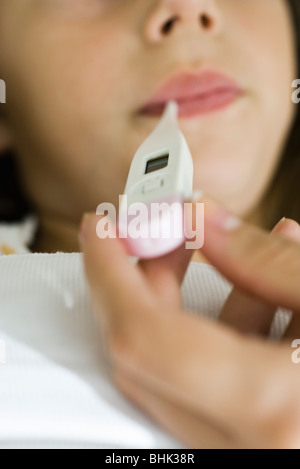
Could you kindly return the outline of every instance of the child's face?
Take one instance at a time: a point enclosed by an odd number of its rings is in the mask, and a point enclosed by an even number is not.
[[[168,79],[182,71],[218,70],[232,77],[243,90],[242,96],[222,110],[190,118],[181,118],[180,123],[191,149],[195,164],[195,186],[221,199],[231,208],[244,215],[258,204],[274,171],[294,113],[291,98],[291,83],[296,74],[293,30],[288,8],[285,0],[23,0],[0,0],[0,76],[7,81],[7,104],[5,108],[18,152],[27,191],[39,209],[78,221],[83,211],[92,210],[102,201],[117,203],[118,197],[123,191],[132,158],[137,148],[158,122],[158,118],[142,115],[139,111]],[[165,35],[162,31],[163,25],[175,16],[179,19]],[[210,21],[201,23],[199,19],[204,12]]]

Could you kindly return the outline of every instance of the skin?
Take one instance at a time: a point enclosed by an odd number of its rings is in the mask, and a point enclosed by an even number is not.
[[[39,218],[40,230],[33,251],[78,251],[77,233],[82,214],[87,211],[94,211],[99,203],[110,202],[117,205],[119,195],[123,192],[132,157],[144,138],[152,131],[158,120],[140,115],[139,110],[168,78],[181,71],[199,71],[213,68],[221,71],[235,79],[243,91],[242,97],[224,110],[191,119],[181,119],[180,123],[191,149],[195,165],[194,187],[201,189],[224,202],[226,206],[242,216],[263,225],[262,198],[274,172],[294,116],[294,108],[290,98],[292,81],[296,73],[294,40],[289,11],[284,0],[254,0],[243,2],[216,0],[159,0],[129,1],[109,0],[9,0],[0,0],[0,51],[1,77],[7,81],[7,98],[2,125],[16,149],[24,188]],[[167,35],[160,29],[175,16],[179,19]],[[203,13],[210,19],[207,27],[200,23],[199,17]]]
[[[294,35],[286,3],[282,0],[254,0],[241,2],[217,0],[114,1],[104,0],[0,0],[0,54],[1,76],[8,84],[8,104],[2,109],[0,148],[11,146],[16,150],[24,188],[39,217],[40,231],[33,249],[51,252],[79,250],[77,235],[82,214],[103,202],[116,203],[123,190],[132,156],[139,145],[157,123],[157,119],[140,116],[138,111],[167,78],[180,71],[216,68],[235,78],[244,91],[242,98],[223,111],[180,122],[192,152],[195,164],[195,186],[223,201],[225,206],[242,217],[263,226],[263,195],[274,173],[294,117],[294,108],[291,102],[291,83],[296,75]],[[192,254],[181,249],[167,257],[133,266],[119,240],[98,240],[95,235],[96,217],[86,218],[81,241],[95,309],[106,331],[115,380],[126,395],[190,447],[297,447],[300,434],[299,375],[291,360],[290,343],[272,344],[263,340],[277,304],[300,312],[299,281],[300,227],[290,219],[270,235],[248,223],[229,233],[222,230],[223,210],[213,199],[206,198],[206,242],[199,259],[203,255],[237,286],[222,311],[223,325],[181,314],[180,286]],[[161,27],[173,16],[180,18],[168,35],[161,34]],[[295,338],[299,332],[296,316],[286,334]],[[210,18],[207,28],[198,22],[201,12]],[[150,340],[139,340],[156,336],[155,350]]]
[[[292,361],[291,343],[300,333],[299,323],[300,301],[299,287],[300,273],[300,227],[294,220],[285,220],[278,224],[271,235],[260,228],[242,222],[231,232],[224,228],[232,215],[213,199],[204,197],[206,241],[203,250],[210,262],[236,286],[223,309],[219,324],[181,310],[180,287],[192,253],[182,248],[163,258],[132,265],[121,241],[115,238],[99,240],[96,235],[97,215],[87,215],[82,224],[81,241],[95,311],[105,330],[114,379],[125,395],[190,448],[299,448],[300,428],[299,369]],[[278,305],[294,310],[295,315],[281,343],[264,340]]]

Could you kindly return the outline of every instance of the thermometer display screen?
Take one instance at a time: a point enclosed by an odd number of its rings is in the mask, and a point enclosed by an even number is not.
[[[162,169],[168,166],[169,160],[169,154],[167,154],[162,156],[148,161],[147,163],[145,175]]]

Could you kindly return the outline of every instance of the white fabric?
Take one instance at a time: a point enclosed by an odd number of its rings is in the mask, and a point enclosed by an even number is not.
[[[9,224],[1,223],[0,226],[0,255],[6,254],[5,249],[7,248],[14,253],[22,254],[29,253],[28,245],[30,244],[34,236],[37,226],[37,220],[34,216],[30,216],[22,223],[13,223]]]
[[[29,254],[0,256],[0,342],[6,346],[6,362],[0,365],[0,448],[180,448],[181,444],[162,431],[119,393],[112,383],[102,344],[100,331],[92,312],[80,254]],[[231,289],[230,285],[210,265],[191,263],[182,290],[184,307],[199,313],[217,317]],[[282,311],[277,317],[274,329],[275,334],[281,334],[289,318]],[[26,250],[20,239],[20,246],[13,244],[17,252]]]

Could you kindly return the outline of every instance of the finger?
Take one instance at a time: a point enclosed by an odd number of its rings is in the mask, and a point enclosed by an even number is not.
[[[299,310],[294,312],[294,314],[292,319],[284,335],[285,340],[286,339],[294,339],[300,337],[300,312]],[[299,224],[292,220],[288,220],[288,224],[285,224],[285,229],[288,230],[288,235],[290,239],[293,239],[298,242],[299,238],[299,230],[300,232]]]
[[[299,310],[295,312],[295,313],[284,335],[284,339],[292,339],[300,337],[300,319]],[[300,233],[300,229],[299,224],[292,220],[287,220],[287,223],[284,223],[281,232],[286,235],[291,239],[297,242],[299,242]]]
[[[242,289],[235,288],[228,298],[220,316],[220,320],[229,326],[233,327],[238,331],[245,334],[256,334],[267,335],[269,331],[275,313],[277,308],[253,296],[246,293]]]
[[[292,339],[297,338],[300,334],[300,318],[299,311],[297,311],[294,315],[284,335],[285,340],[286,339]],[[292,220],[288,220],[288,224],[289,225],[285,224],[286,229],[289,231],[289,237],[295,239],[293,240],[298,241],[298,237],[300,237],[300,233],[299,235],[300,229],[299,224]]]
[[[239,288],[234,288],[223,308],[220,318],[220,320],[229,325],[234,327],[242,333],[268,335],[277,308],[271,305],[267,302],[259,299],[251,295],[247,294]],[[277,233],[300,244],[300,228],[299,224],[292,220],[286,219],[282,219],[271,232]]]
[[[209,197],[204,197],[205,207],[205,242],[202,249],[204,254],[213,265],[235,285],[249,294],[257,297],[275,306],[279,305],[294,310],[300,310],[300,294],[299,290],[300,270],[300,246],[296,242],[288,240],[276,233],[270,234],[261,229],[242,222],[235,216]]]
[[[81,239],[87,275],[91,286],[96,293],[96,299],[107,300],[106,307],[110,308],[114,305],[113,311],[124,311],[124,306],[134,311],[138,308],[132,306],[141,300],[147,302],[154,300],[155,296],[168,305],[180,306],[181,300],[181,294],[180,287],[193,252],[185,250],[184,244],[174,252],[160,258],[141,262],[136,266],[130,261],[126,247],[120,240],[113,238],[99,239],[96,234],[97,224],[101,218],[92,214],[85,217],[85,222],[88,239]],[[116,296],[116,285],[118,289]]]
[[[193,251],[189,251],[185,249],[185,245],[184,244],[175,251],[167,255],[157,259],[143,260],[139,262],[139,266],[144,273],[156,293],[167,302],[171,305],[179,305],[181,301],[181,293],[180,288],[185,276],[189,264],[193,255]]]
[[[117,385],[124,395],[151,417],[153,420],[187,447],[201,449],[221,449],[238,448],[238,443],[222,429],[216,427],[195,411],[187,408],[182,408],[176,403],[172,402],[169,398],[159,394],[138,382],[128,375],[123,373],[118,373],[115,379]]]
[[[99,306],[103,313],[109,311],[110,315],[108,319],[115,324],[121,324],[121,320],[126,318],[127,321],[133,320],[133,314],[137,311],[144,311],[148,305],[154,303],[154,298],[144,278],[137,269],[130,259],[125,247],[119,239],[110,236],[105,239],[100,239],[97,235],[97,225],[101,217],[92,214],[85,216],[82,223],[80,239],[83,253],[85,268],[92,294],[93,301]],[[111,226],[111,235],[114,235],[113,230],[113,226]]]
[[[272,232],[274,233],[278,233],[290,240],[295,242],[300,243],[300,226],[295,220],[283,218],[274,228]]]

